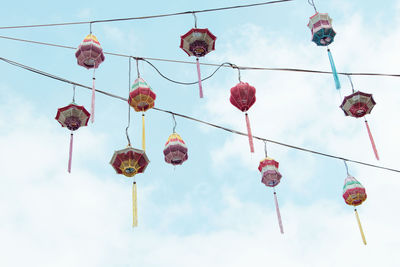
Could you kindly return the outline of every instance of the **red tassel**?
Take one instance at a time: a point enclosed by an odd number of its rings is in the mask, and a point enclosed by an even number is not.
[[[73,134],[71,131],[70,140],[69,156],[68,167],[68,172],[71,173],[72,158],[73,146]]]
[[[254,149],[253,138],[251,131],[249,117],[248,119],[248,115],[247,113],[245,114],[247,129],[249,142],[250,148],[251,153],[254,153]]]
[[[376,159],[379,160],[379,156],[377,150],[374,140],[369,127],[367,120],[365,120],[365,122],[368,133],[372,147],[373,148]]]
[[[280,213],[279,208],[278,202],[276,194],[276,192],[274,192],[275,205],[278,219],[280,230],[281,234],[284,234],[283,226]]]
[[[95,103],[95,70],[94,68],[93,75],[93,80],[92,91],[91,108],[91,122],[94,123],[94,119]]]
[[[197,71],[198,77],[199,90],[200,98],[203,98],[202,84],[201,79],[200,67],[199,60],[200,59],[196,58]]]

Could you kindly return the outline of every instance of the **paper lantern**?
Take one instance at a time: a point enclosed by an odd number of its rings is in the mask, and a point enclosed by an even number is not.
[[[116,174],[121,174],[127,177],[132,177],[139,173],[143,173],[148,165],[149,161],[145,152],[145,151],[133,148],[130,145],[126,148],[121,150],[115,151],[111,160],[110,163],[114,169],[118,173]],[[137,220],[137,191],[136,182],[134,181],[132,190],[133,210],[133,227],[136,227],[138,223]]]
[[[275,190],[273,192],[274,194],[274,198],[276,211],[279,225],[281,234],[283,234],[284,233],[282,221],[279,208],[277,196],[275,189],[275,185],[276,187],[280,182],[280,180],[282,176],[280,173],[278,169],[279,167],[279,163],[273,159],[269,157],[264,158],[259,164],[258,169],[261,172],[262,176],[261,182],[265,184],[267,187],[271,187]]]
[[[334,40],[336,33],[332,27],[332,20],[327,13],[322,13],[316,12],[311,18],[310,16],[309,22],[307,26],[310,28],[312,36],[312,41],[318,46],[327,46],[331,44]],[[336,89],[340,89],[341,87],[337,72],[333,58],[329,47],[327,50],[334,79],[335,83]],[[312,4],[314,8],[316,7]]]
[[[156,98],[156,94],[151,90],[151,88],[145,80],[140,77],[138,77],[135,81],[131,88],[128,101],[129,105],[134,108],[135,112],[142,112],[142,149],[145,150],[145,117],[144,112],[154,107],[154,103]]]
[[[253,154],[254,150],[253,139],[251,131],[250,123],[247,112],[254,103],[255,103],[256,99],[255,92],[256,94],[256,89],[252,86],[247,83],[243,82],[240,82],[235,86],[231,88],[230,93],[231,91],[230,100],[231,104],[233,105],[243,112],[245,112],[245,116],[248,136],[250,148],[250,150]]]
[[[174,165],[182,165],[182,163],[188,159],[188,150],[186,145],[182,138],[181,138],[179,134],[175,133],[174,133],[169,136],[169,137],[165,145],[165,147],[163,151],[165,157],[165,161],[170,164]]]
[[[363,117],[371,112],[376,103],[373,98],[371,94],[361,92],[357,91],[352,93],[352,94],[345,97],[340,107],[344,112],[346,116],[350,116],[356,118]],[[369,126],[367,121],[365,118],[365,123],[368,133],[369,137],[376,159],[379,160],[378,152]]]
[[[215,49],[215,44],[216,38],[207,28],[203,29],[197,28],[193,28],[185,34],[181,36],[180,48],[184,50],[189,56],[196,56],[196,61],[198,77],[199,90],[200,98],[203,98],[203,93],[202,89],[201,76],[200,69],[199,58],[204,56]]]
[[[87,69],[93,69],[93,81],[92,90],[91,117],[91,121],[94,122],[95,97],[95,69],[99,67],[99,66],[105,59],[102,48],[97,38],[92,34],[88,34],[85,38],[81,44],[80,44],[75,53],[77,60],[78,65],[85,67]]]
[[[366,199],[367,197],[365,189],[361,184],[360,182],[350,175],[349,174],[345,180],[345,182],[343,188],[343,197],[346,203],[346,204],[351,205],[355,207],[362,204]],[[354,210],[362,238],[364,244],[367,245],[365,237],[361,224],[358,213],[356,207]]]
[[[82,106],[78,106],[73,102],[67,106],[58,109],[55,119],[60,123],[62,127],[66,127],[71,131],[70,138],[69,160],[68,163],[68,172],[71,172],[72,157],[73,145],[73,132],[80,128],[80,127],[87,126],[88,121],[90,116],[89,112]]]

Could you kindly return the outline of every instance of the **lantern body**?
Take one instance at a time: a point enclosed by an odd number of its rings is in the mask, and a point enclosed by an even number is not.
[[[279,171],[278,169],[279,167],[279,163],[273,159],[268,157],[259,162],[260,163],[258,169],[262,174],[262,178],[261,182],[265,184],[266,186],[270,187],[274,187],[280,183],[280,180],[282,176]]]
[[[118,174],[122,174],[127,177],[132,177],[138,173],[143,173],[145,170],[149,162],[147,156],[143,150],[136,149],[129,146],[126,148],[121,150],[115,151],[110,163],[115,170]]]
[[[140,78],[139,78],[135,80],[134,85],[133,83],[129,96],[129,100],[128,98],[129,105],[133,107],[135,111],[139,112],[141,111],[143,112],[154,107],[154,102],[156,98],[156,94],[151,90],[151,88],[144,79]]]
[[[165,161],[170,164],[175,165],[180,165],[185,161],[188,159],[188,150],[186,145],[182,138],[176,133],[172,133],[169,137],[165,145],[164,151],[163,152],[165,157]]]
[[[215,42],[216,38],[207,28],[203,29],[193,28],[185,34],[181,36],[180,48],[184,50],[189,56],[202,57],[215,49]]]
[[[96,37],[92,34],[88,34],[83,41],[79,46],[76,51],[75,56],[76,56],[78,65],[82,66],[88,69],[94,68],[98,68],[98,67],[105,59],[103,52],[103,50],[99,42]]]
[[[243,82],[240,82],[235,86],[231,88],[230,93],[231,91],[230,100],[231,104],[233,105],[243,112],[245,112],[249,110],[251,106],[255,103],[256,99],[255,95],[256,91],[256,89],[252,86],[247,83]]]
[[[74,131],[78,129],[83,126],[87,126],[88,121],[90,116],[90,114],[83,106],[79,106],[74,103],[72,103],[69,105],[58,109],[57,114],[55,118],[61,125],[63,127],[67,127],[69,130]]]
[[[373,98],[371,94],[364,93],[359,91],[356,92],[346,97],[345,97],[340,107],[344,112],[346,116],[351,116],[357,118],[362,117],[370,113],[376,103]]]
[[[349,175],[348,176],[345,180],[345,183],[343,189],[343,197],[346,203],[346,204],[350,205],[357,206],[361,204],[365,201],[367,197],[365,189],[361,184],[359,181],[358,181],[353,177]]]
[[[317,13],[311,17],[307,26],[310,28],[312,36],[312,41],[318,45],[319,46],[327,46],[333,42],[336,34],[332,27],[332,20],[327,13]]]

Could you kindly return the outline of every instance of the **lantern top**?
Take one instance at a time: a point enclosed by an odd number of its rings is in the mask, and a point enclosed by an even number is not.
[[[202,29],[198,28],[193,28],[185,34],[181,36],[180,48],[184,50],[189,56],[193,56],[200,57],[204,56],[215,49],[215,43],[216,37],[206,28]]]
[[[87,42],[91,42],[91,41],[97,44],[97,45],[101,45],[100,44],[96,36],[92,34],[89,34],[84,38],[83,43]]]
[[[328,25],[332,25],[332,18],[327,14],[329,13],[320,13],[318,12],[309,18],[309,22],[307,26],[311,29],[309,30],[313,30],[314,25],[320,21],[326,21],[330,24]]]
[[[274,168],[279,168],[279,162],[275,161],[273,158],[267,157],[266,158],[260,161],[258,168],[259,171],[261,172],[264,167],[268,165],[271,166],[276,167]]]
[[[110,163],[115,170],[118,174],[122,174],[127,177],[132,177],[138,173],[143,173],[145,170],[149,162],[150,162],[146,155],[145,151],[138,149],[132,148],[130,145],[126,148],[121,150],[115,151],[111,160]]]
[[[178,134],[174,132],[174,133],[171,134],[168,139],[165,145],[166,147],[169,143],[173,142],[177,142],[176,141],[181,143],[184,144],[185,144],[185,143],[179,134]]]
[[[231,88],[230,93],[231,91],[230,101],[232,105],[233,105],[243,112],[245,112],[250,109],[250,107],[254,104],[256,100],[256,96],[255,95],[256,91],[255,87],[252,86],[245,82],[240,82],[235,86]]]
[[[345,182],[343,188],[343,197],[346,203],[346,204],[350,205],[357,206],[361,204],[365,201],[367,197],[365,189],[359,181],[355,178],[350,175],[348,175],[348,176],[345,180]]]
[[[90,113],[82,106],[76,105],[73,101],[72,103],[64,107],[58,109],[57,112],[55,119],[60,123],[62,127],[66,127],[71,130],[73,131],[78,129],[79,127],[86,126],[90,117]]]
[[[351,116],[357,118],[362,117],[370,113],[375,105],[376,105],[376,103],[373,98],[372,94],[365,93],[358,91],[357,91],[352,94],[345,97],[340,107],[344,112],[346,116]]]

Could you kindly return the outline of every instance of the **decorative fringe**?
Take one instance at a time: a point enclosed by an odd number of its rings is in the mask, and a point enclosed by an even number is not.
[[[280,213],[278,202],[276,194],[276,192],[274,192],[274,197],[276,210],[279,224],[281,234],[284,234],[283,226]]]
[[[338,91],[341,87],[340,83],[336,69],[335,64],[333,60],[333,58],[329,48],[327,49],[330,62],[333,75],[333,76],[335,83],[336,88]]]
[[[369,137],[374,153],[377,160],[379,160],[379,156],[377,150],[374,140],[369,127],[367,120],[365,118],[365,122]]]
[[[145,151],[145,116],[143,112],[142,117],[142,150]]]
[[[70,140],[69,155],[68,168],[68,172],[71,173],[72,158],[73,146],[73,134],[71,131]]]
[[[358,209],[354,209],[356,217],[360,231],[364,245],[368,245],[367,244],[363,230],[361,224],[357,210]]]
[[[92,123],[94,123],[94,119],[95,105],[95,69],[94,67],[93,73],[93,77],[92,90],[91,107],[91,114],[90,118]]]
[[[246,112],[245,115],[246,121],[248,136],[250,148],[251,153],[254,153],[254,149],[253,138],[250,126],[250,122],[248,116],[248,115]]]
[[[138,225],[137,208],[137,191],[136,182],[133,182],[132,192],[133,210],[133,222],[132,227],[137,227]]]
[[[199,60],[200,59],[196,58],[197,72],[198,76],[199,92],[200,98],[203,98],[202,83],[201,78],[200,67]]]

